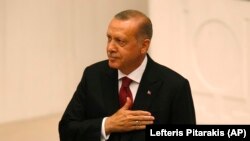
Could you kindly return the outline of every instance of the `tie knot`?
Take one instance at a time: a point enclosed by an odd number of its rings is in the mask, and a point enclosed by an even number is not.
[[[123,77],[122,80],[122,86],[125,87],[129,87],[129,86],[132,81],[131,79],[127,77]]]

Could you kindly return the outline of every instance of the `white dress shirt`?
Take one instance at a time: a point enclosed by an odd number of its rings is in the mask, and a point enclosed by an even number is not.
[[[123,74],[119,69],[118,72],[118,78],[119,82],[118,87],[119,87],[118,89],[118,93],[119,95],[119,91],[122,83],[121,78],[125,77],[126,76],[132,80],[133,80],[130,85],[130,87],[129,85],[133,98],[134,101],[136,96],[136,95],[141,79],[143,74],[146,67],[147,61],[147,56],[146,56],[143,61],[141,65],[135,70],[129,74],[127,75]],[[105,141],[108,140],[108,139],[110,135],[106,135],[105,130],[104,124],[106,120],[107,117],[106,117],[104,118],[103,118],[101,130],[101,141]]]

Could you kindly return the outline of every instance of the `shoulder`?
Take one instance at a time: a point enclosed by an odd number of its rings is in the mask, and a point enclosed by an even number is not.
[[[109,75],[113,75],[116,71],[117,73],[116,69],[114,69],[110,68],[108,64],[108,60],[102,60],[104,61],[100,61],[95,63],[88,66],[84,69],[84,75],[88,75],[89,77],[89,75],[102,76],[107,74]]]
[[[148,63],[148,71],[152,74],[153,74],[159,79],[160,79],[165,82],[171,82],[172,84],[183,83],[188,81],[183,75],[176,71],[164,65],[160,64],[156,62],[151,59],[150,60]]]
[[[97,62],[86,67],[86,69],[93,69],[104,68],[108,67],[108,60],[104,60]]]
[[[92,73],[90,72],[94,73],[102,71],[109,69],[110,69],[108,65],[108,61],[107,60],[104,60],[97,62],[93,64],[89,65],[84,68],[84,72],[85,72]]]
[[[186,79],[183,75],[176,71],[166,66],[159,64],[157,64],[157,65],[159,69],[161,74],[166,77],[170,77],[171,78],[172,77],[176,79]]]

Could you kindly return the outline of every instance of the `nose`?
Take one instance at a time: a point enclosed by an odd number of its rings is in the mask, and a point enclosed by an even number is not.
[[[111,52],[115,52],[116,50],[116,45],[115,44],[112,40],[108,42],[107,45],[107,51],[111,53]]]

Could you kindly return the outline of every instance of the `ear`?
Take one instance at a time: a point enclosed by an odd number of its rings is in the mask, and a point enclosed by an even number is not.
[[[146,54],[149,48],[151,40],[149,39],[144,39],[142,43],[141,52],[142,54]]]

